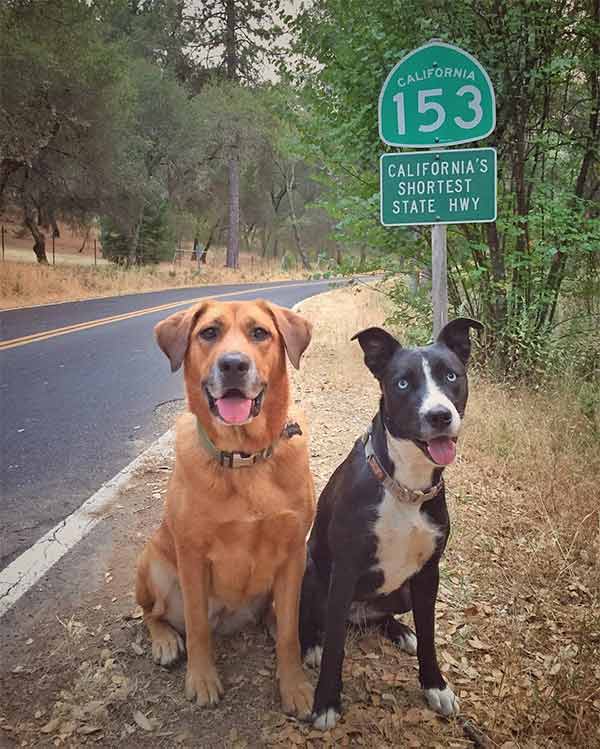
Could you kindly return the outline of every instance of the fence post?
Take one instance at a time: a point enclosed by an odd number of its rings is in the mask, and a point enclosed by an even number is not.
[[[54,267],[55,265],[55,237],[54,230],[53,228],[52,235],[52,263]]]
[[[97,241],[95,237],[94,239],[94,267],[98,266],[97,265]]]

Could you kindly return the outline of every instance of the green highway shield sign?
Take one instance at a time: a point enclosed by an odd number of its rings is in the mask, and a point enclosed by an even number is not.
[[[380,138],[388,145],[421,148],[461,144],[483,139],[491,133],[495,126],[495,98],[492,84],[485,70],[473,56],[456,46],[435,40],[407,54],[392,70],[381,89],[378,109]]]
[[[390,153],[381,156],[380,169],[381,223],[386,226],[486,222],[496,220],[496,151],[492,147],[424,152]]]

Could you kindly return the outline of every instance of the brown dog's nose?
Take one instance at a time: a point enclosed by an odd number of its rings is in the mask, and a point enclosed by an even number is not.
[[[239,352],[231,352],[220,357],[218,361],[218,367],[221,372],[225,374],[243,374],[249,371],[251,362],[248,356]]]

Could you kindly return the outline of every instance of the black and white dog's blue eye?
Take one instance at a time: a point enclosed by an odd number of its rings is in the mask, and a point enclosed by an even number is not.
[[[400,379],[398,382],[398,388],[402,390],[404,390],[408,388],[409,384],[407,380],[405,379]]]
[[[446,377],[449,382],[455,382],[457,378],[456,373],[455,373],[452,371],[448,371]]]

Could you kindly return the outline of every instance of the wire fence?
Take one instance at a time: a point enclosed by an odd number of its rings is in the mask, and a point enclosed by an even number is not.
[[[95,266],[108,263],[102,256],[102,244],[97,238],[83,237],[72,235],[68,240],[58,239],[52,231],[45,243],[45,251],[48,262],[53,266],[59,264]],[[2,223],[0,227],[0,262],[13,261],[24,262],[36,260],[32,245],[23,238],[19,233]]]

